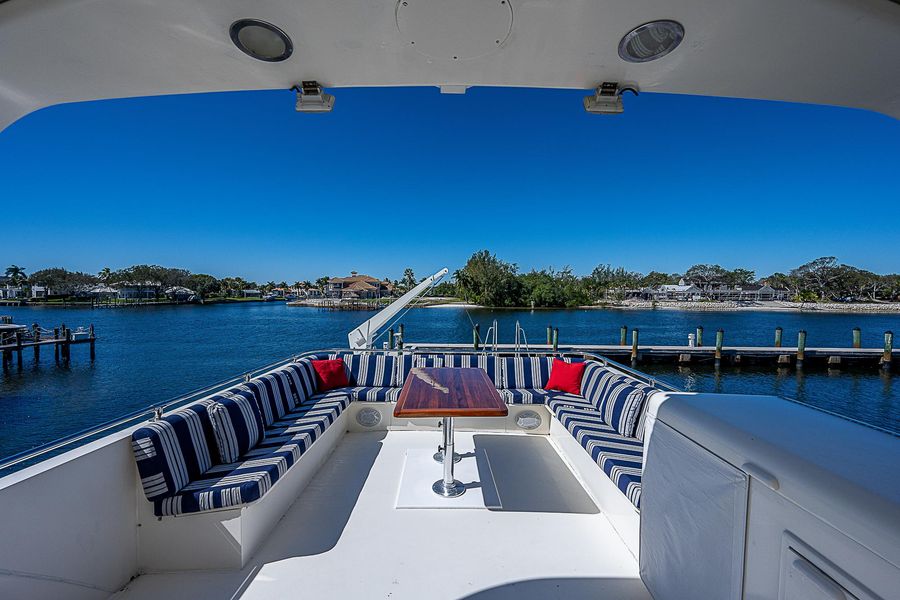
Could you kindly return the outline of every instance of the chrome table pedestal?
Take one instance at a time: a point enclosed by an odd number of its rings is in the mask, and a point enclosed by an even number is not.
[[[443,468],[443,478],[435,482],[432,487],[433,491],[437,494],[443,497],[452,498],[460,496],[465,493],[466,489],[464,485],[459,481],[454,479],[454,465],[459,459],[459,455],[454,452],[454,442],[453,417],[443,417],[443,450],[442,454]]]

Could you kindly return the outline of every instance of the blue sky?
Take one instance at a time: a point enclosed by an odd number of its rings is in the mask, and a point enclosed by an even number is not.
[[[152,262],[220,276],[237,275],[260,281],[303,279],[353,270],[398,278],[407,265],[423,276],[442,266],[458,269],[472,252],[485,247],[525,269],[567,265],[586,274],[598,263],[613,263],[633,270],[679,272],[700,261],[747,267],[763,275],[825,255],[878,272],[900,271],[897,237],[900,212],[900,121],[864,111],[779,103],[652,94],[626,97],[626,114],[614,117],[587,115],[581,108],[582,91],[476,88],[463,95],[440,95],[436,89],[335,89],[336,107],[330,115],[296,115],[291,92],[275,91],[127,99],[50,107],[24,118],[0,134],[4,250],[0,262],[36,269],[55,265],[90,272]]]

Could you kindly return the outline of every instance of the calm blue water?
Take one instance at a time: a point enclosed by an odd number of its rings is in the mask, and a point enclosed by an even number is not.
[[[104,310],[15,307],[0,309],[21,324],[38,323],[47,329],[65,322],[70,328],[94,323],[99,337],[96,362],[89,362],[87,346],[74,346],[69,367],[55,365],[52,350],[45,349],[38,365],[27,352],[22,373],[14,367],[0,375],[0,457],[7,456],[306,349],[347,346],[346,334],[373,313],[351,312],[332,313],[274,303],[253,303],[204,306],[154,307]],[[641,343],[683,343],[698,324],[704,327],[709,345],[719,327],[726,330],[726,345],[770,345],[776,325],[784,328],[785,345],[793,344],[799,329],[808,330],[808,346],[850,346],[852,327],[862,327],[864,346],[881,347],[884,330],[900,331],[898,316],[776,313],[731,313],[603,310],[507,311],[474,310],[469,313],[485,333],[493,318],[500,321],[501,342],[512,342],[515,319],[523,323],[531,343],[543,343],[547,324],[560,328],[560,343],[618,343],[620,325],[641,328]],[[775,368],[724,370],[718,375],[710,368],[688,369],[657,365],[651,369],[659,377],[685,390],[775,394],[805,402],[900,433],[900,378],[883,374],[877,369],[831,375],[821,372],[777,374]],[[458,308],[413,309],[403,317],[407,341],[471,341],[471,324],[465,311]]]

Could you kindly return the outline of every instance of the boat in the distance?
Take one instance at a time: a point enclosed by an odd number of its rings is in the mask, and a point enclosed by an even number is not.
[[[19,599],[298,598],[639,599],[896,599],[900,584],[900,438],[773,395],[685,393],[577,346],[501,345],[494,337],[426,343],[382,337],[411,301],[440,278],[439,271],[350,333],[347,347],[303,353],[0,461],[0,597]],[[359,86],[433,86],[448,94],[463,94],[473,85],[591,90],[573,109],[606,116],[623,112],[628,95],[648,91],[824,104],[867,109],[900,118],[900,4],[886,0],[816,0],[737,2],[562,2],[554,0],[272,0],[264,3],[11,0],[0,3],[0,128],[44,106],[101,99],[255,89],[292,89],[299,113],[328,113],[340,106],[340,88]],[[240,153],[265,157],[265,137],[232,140]],[[596,160],[617,149],[612,131],[597,137]],[[650,139],[643,160],[650,170],[661,157]],[[317,139],[302,139],[299,152],[318,151]],[[638,226],[634,242],[654,243]],[[298,229],[330,225],[298,220]],[[292,202],[319,202],[300,193]]]

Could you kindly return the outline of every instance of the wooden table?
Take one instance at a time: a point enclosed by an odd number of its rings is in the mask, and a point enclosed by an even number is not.
[[[454,440],[453,417],[503,417],[508,415],[508,408],[485,371],[479,368],[415,368],[410,371],[393,412],[395,417],[408,418],[441,417],[443,421],[443,445],[434,457],[443,463],[444,477],[433,484],[432,489],[439,495],[450,498],[462,495],[465,491],[464,485],[453,477],[454,463],[460,459],[454,452]]]

